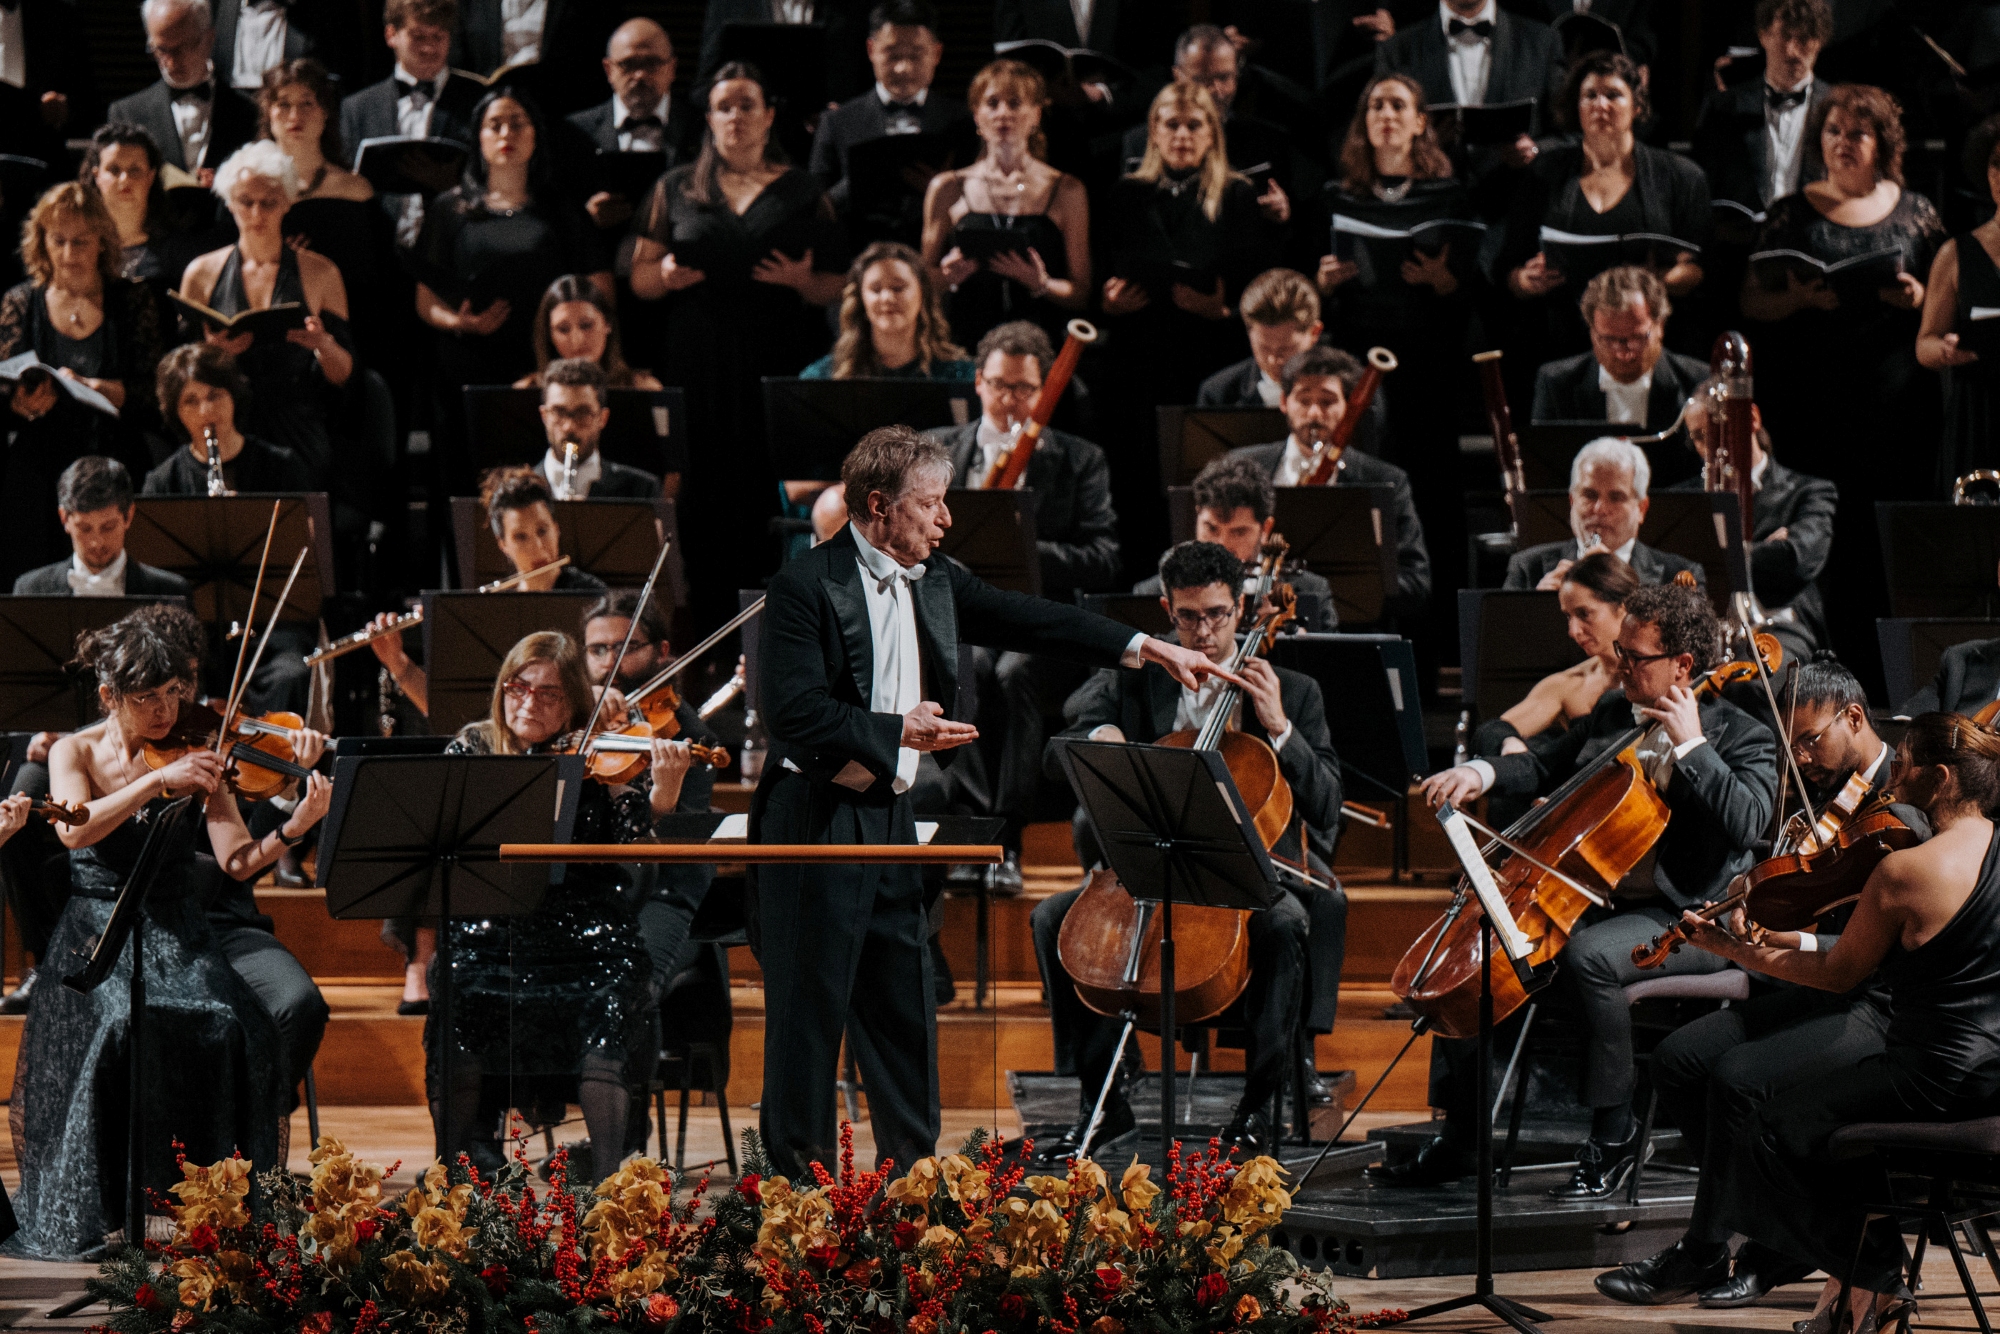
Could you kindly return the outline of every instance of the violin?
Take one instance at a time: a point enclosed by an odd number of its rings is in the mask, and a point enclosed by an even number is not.
[[[660,735],[643,719],[622,729],[597,732],[589,738],[586,775],[611,787],[632,783],[649,767],[652,742]],[[714,768],[727,768],[731,757],[725,748],[690,742],[689,747],[696,761]],[[583,735],[579,730],[563,738],[554,753],[576,754]]]
[[[91,815],[83,804],[66,804],[52,797],[45,797],[32,801],[28,813],[40,815],[52,823],[59,823],[72,827],[87,823]]]
[[[248,801],[262,800],[281,793],[294,779],[303,779],[312,771],[297,762],[298,734],[305,729],[304,719],[294,713],[275,711],[261,715],[238,714],[219,748],[230,788]],[[182,702],[174,727],[162,738],[145,742],[142,753],[148,769],[162,770],[194,750],[216,749],[223,720],[223,703],[205,698]]]
[[[1158,1025],[1163,1007],[1158,960],[1162,927],[1155,902],[1130,895],[1113,870],[1096,870],[1064,919],[1058,939],[1058,954],[1085,1005],[1109,1017],[1132,1011],[1144,1022]],[[1175,908],[1175,1022],[1196,1023],[1220,1013],[1249,985],[1248,911],[1177,904]],[[1169,733],[1155,744],[1220,751],[1268,849],[1292,821],[1293,794],[1267,741],[1229,728],[1242,688],[1224,683],[1200,728]],[[1274,582],[1288,548],[1283,538],[1273,534],[1262,546],[1253,606],[1269,602],[1272,608],[1255,622],[1230,661],[1230,670],[1238,670],[1296,615],[1291,587]]]
[[[1664,726],[1657,723],[1630,731],[1593,764],[1577,773],[1500,836],[1507,853],[1492,873],[1520,931],[1535,945],[1528,964],[1540,965],[1560,953],[1585,910],[1606,903],[1617,885],[1647,857],[1665,829],[1670,812],[1646,773],[1646,759],[1665,743]],[[1392,975],[1391,990],[1445,1037],[1469,1037],[1478,1033],[1481,998],[1481,921],[1476,903],[1467,912],[1458,903],[1414,941]],[[1711,697],[1728,685],[1756,677],[1759,662],[1735,661],[1716,667],[1691,686],[1697,699]],[[1527,1000],[1527,992],[1511,969],[1493,969],[1493,1021],[1499,1022]],[[1758,635],[1755,642],[1765,673],[1782,666],[1782,648],[1773,636]]]
[[[656,736],[672,739],[679,735],[680,725],[676,715],[682,699],[672,685],[673,680],[707,652],[762,611],[765,599],[760,596],[750,605],[643,684],[625,693],[626,701],[642,715]]]

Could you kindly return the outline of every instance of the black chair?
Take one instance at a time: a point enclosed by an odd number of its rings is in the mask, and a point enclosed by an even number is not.
[[[710,941],[699,948],[694,963],[673,978],[660,1002],[661,1056],[652,1085],[661,1158],[667,1156],[666,1098],[669,1085],[679,1086],[679,1114],[674,1163],[677,1171],[684,1167],[690,1096],[696,1089],[715,1097],[730,1173],[736,1175],[738,1165],[727,1101],[730,1037],[733,1021],[726,952],[722,945]]]

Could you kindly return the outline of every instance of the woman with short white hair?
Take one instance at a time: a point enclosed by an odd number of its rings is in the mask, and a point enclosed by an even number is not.
[[[213,188],[237,223],[237,243],[199,256],[188,265],[178,290],[186,300],[225,316],[289,305],[301,307],[297,325],[282,333],[231,333],[200,312],[182,305],[183,339],[201,338],[231,353],[252,387],[249,402],[242,406],[245,430],[297,451],[320,486],[330,477],[333,451],[327,423],[355,369],[346,290],[339,268],[324,256],[287,245],[282,231],[285,214],[303,192],[293,160],[274,141],[258,140],[241,147],[216,170]]]

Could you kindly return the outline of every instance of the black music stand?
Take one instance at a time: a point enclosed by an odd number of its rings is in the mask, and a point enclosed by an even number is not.
[[[1366,625],[1383,621],[1385,606],[1397,588],[1398,533],[1393,489],[1387,487],[1357,486],[1277,487],[1275,508],[1276,528],[1290,542],[1290,555],[1329,581],[1340,625]]]
[[[606,459],[659,475],[685,471],[687,448],[674,429],[686,422],[684,390],[678,388],[646,389],[614,388],[605,391],[605,402],[611,414],[598,447]],[[539,413],[543,395],[541,389],[494,385],[471,385],[463,387],[468,439],[475,442],[474,463],[480,469],[502,465],[539,463],[548,449],[546,430]]]
[[[160,601],[186,606],[182,597],[74,598],[0,595],[0,731],[73,731],[96,720],[99,711],[93,682],[68,671],[66,665],[75,656],[77,635],[107,626],[139,608]]]
[[[1995,580],[1996,563],[2000,563],[2000,507],[1929,502],[1877,502],[1876,513],[1892,616],[1899,618],[2000,618],[2000,589]]]
[[[1173,624],[1161,605],[1158,595],[1131,593],[1094,593],[1081,595],[1080,602],[1084,609],[1109,618],[1133,629],[1157,637],[1163,637],[1173,631]]]
[[[595,575],[612,587],[642,587],[659,552],[660,543],[676,536],[674,505],[663,499],[587,499],[551,502],[552,514],[561,530],[559,549],[579,569]],[[470,589],[514,573],[512,565],[500,551],[479,498],[454,496],[451,501],[453,534],[461,582]],[[669,568],[675,564],[670,551]]]
[[[1539,680],[1582,661],[1582,652],[1568,636],[1556,591],[1481,589],[1461,589],[1458,594],[1458,619],[1465,703],[1482,720],[1494,718],[1521,701]]]
[[[466,723],[488,716],[496,674],[507,653],[524,636],[539,631],[557,631],[574,636],[579,633],[581,615],[599,598],[596,593],[431,591],[422,594],[424,658],[428,680],[429,724],[434,735],[451,735]]]
[[[766,376],[762,381],[767,450],[777,476],[790,480],[836,481],[842,462],[861,437],[877,427],[896,423],[920,429],[965,425],[980,419],[981,406],[971,383],[877,378],[814,380]]]
[[[133,522],[124,545],[130,559],[178,573],[192,584],[191,610],[201,621],[225,630],[232,621],[262,624],[269,616],[269,607],[250,608],[274,501],[280,501],[278,525],[270,546],[274,564],[282,570],[302,545],[311,551],[279,619],[288,622],[317,622],[323,596],[333,588],[332,525],[326,492],[273,494],[240,494],[226,497],[186,496],[141,496],[136,499]]]
[[[951,490],[946,498],[953,522],[946,530],[938,551],[966,565],[976,575],[999,588],[1039,596],[1041,592],[1041,571],[1037,545],[1035,495],[1034,491]]]
[[[1939,708],[1932,688],[1941,657],[1947,649],[1967,642],[2000,638],[2000,621],[1965,618],[1878,618],[1876,624],[1888,701],[1891,709],[1902,715]]]
[[[1142,886],[1159,895],[1161,1015],[1161,1141],[1163,1162],[1175,1138],[1176,1061],[1175,1054],[1173,904],[1178,902],[1199,906],[1257,910],[1268,906],[1277,896],[1276,873],[1245,804],[1219,751],[1072,740],[1059,750],[1060,761],[1107,862],[1125,887]]]
[[[499,845],[512,842],[569,841],[585,771],[581,756],[453,756],[337,757],[333,801],[320,843],[316,883],[324,889],[329,916],[337,920],[432,916],[438,920],[435,1012],[440,1054],[452,1040],[452,976],[449,920],[454,914],[494,918],[534,912],[558,867],[499,861]],[[451,1125],[450,1088],[440,1058],[439,1160],[451,1160],[441,1133]]]
[[[1167,404],[1156,409],[1161,479],[1167,487],[1188,485],[1207,463],[1237,448],[1285,440],[1290,429],[1282,412],[1274,407],[1230,407],[1210,408]]]

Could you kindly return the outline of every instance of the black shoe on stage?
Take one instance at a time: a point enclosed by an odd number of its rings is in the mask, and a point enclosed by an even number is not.
[[[30,1009],[33,991],[36,985],[38,974],[36,969],[30,968],[22,978],[18,986],[12,991],[0,998],[0,1014],[26,1014]]]
[[[1569,1183],[1549,1190],[1549,1198],[1556,1200],[1590,1200],[1606,1198],[1623,1186],[1638,1163],[1642,1147],[1637,1128],[1625,1141],[1608,1144],[1593,1138],[1584,1141],[1577,1149],[1578,1165]]]
[[[1321,1077],[1316,1067],[1316,1060],[1308,1046],[1307,1052],[1301,1059],[1301,1071],[1305,1099],[1310,1105],[1323,1106],[1332,1104],[1334,1100],[1333,1092]]]
[[[1653,1256],[1598,1275],[1594,1282],[1598,1291],[1613,1300],[1629,1305],[1650,1306],[1679,1302],[1722,1280],[1728,1274],[1729,1258],[1726,1245],[1716,1244],[1710,1257],[1703,1257],[1684,1239]]]
[[[1793,1260],[1770,1248],[1754,1241],[1747,1241],[1738,1249],[1732,1275],[1700,1291],[1696,1299],[1699,1306],[1712,1309],[1726,1309],[1752,1305],[1777,1287],[1799,1282],[1809,1276],[1813,1267],[1807,1263]]]
[[[427,1016],[431,1007],[428,997],[414,1000],[403,1000],[398,1003],[396,1012],[400,1016]]]
[[[1239,1162],[1246,1162],[1252,1158],[1273,1153],[1275,1139],[1267,1117],[1260,1110],[1238,1112],[1221,1134],[1220,1139],[1225,1152],[1233,1148],[1237,1153]]]
[[[1137,1122],[1129,1101],[1115,1091],[1106,1101],[1102,1120],[1090,1146],[1093,1152],[1101,1150],[1102,1146],[1132,1131]],[[1077,1120],[1057,1139],[1036,1143],[1035,1157],[1040,1161],[1052,1163],[1074,1157],[1087,1132],[1091,1117],[1091,1109],[1084,1109]]]
[[[1474,1173],[1476,1169],[1472,1154],[1462,1146],[1440,1135],[1427,1142],[1414,1157],[1394,1165],[1382,1164],[1365,1168],[1364,1179],[1377,1184],[1401,1187],[1440,1185]]]

